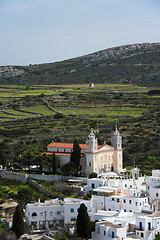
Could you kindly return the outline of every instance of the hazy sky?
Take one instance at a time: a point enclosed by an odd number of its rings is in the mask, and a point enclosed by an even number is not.
[[[100,50],[116,46],[135,43],[152,42],[160,42],[160,0],[0,0],[0,65],[25,65],[37,63],[53,62],[80,56]]]

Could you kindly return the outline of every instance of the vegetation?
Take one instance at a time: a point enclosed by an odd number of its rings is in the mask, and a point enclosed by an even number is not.
[[[94,178],[98,177],[97,176],[97,173],[95,172],[91,172],[93,173],[89,174],[89,179]]]
[[[47,199],[47,197],[43,194],[41,193],[35,188],[31,185],[27,183],[28,184],[23,184],[15,181],[4,179],[0,179],[0,203],[3,203],[9,199],[13,199],[23,205],[29,202],[33,201],[37,201],[39,197],[41,200],[42,201]]]
[[[23,86],[0,86],[0,95],[1,108],[0,117],[0,141],[1,145],[0,158],[0,163],[10,169],[18,169],[23,166],[38,165],[38,171],[41,172],[43,167],[47,168],[52,173],[52,155],[41,155],[46,152],[46,147],[51,141],[64,142],[73,142],[75,138],[80,143],[85,143],[87,137],[91,128],[95,129],[99,144],[103,144],[105,140],[110,145],[110,139],[115,127],[116,122],[123,137],[124,161],[124,167],[138,165],[146,174],[150,174],[153,167],[159,168],[159,135],[160,129],[159,125],[160,121],[160,94],[150,90],[157,90],[127,84],[123,85],[113,84],[101,84],[97,85],[92,89],[88,88],[89,85],[79,85],[71,86],[33,86],[27,89]],[[75,171],[74,166],[70,166],[66,165],[63,170],[64,174],[71,174]],[[61,112],[64,118],[54,118],[56,112]],[[152,166],[149,160],[152,156]]]
[[[3,73],[0,78],[0,84],[21,84],[25,87],[18,87],[22,89],[28,91],[32,88],[28,85],[47,85],[76,84],[83,83],[81,84],[92,83],[117,83],[121,84],[125,83],[136,84],[140,86],[153,86],[155,87],[160,86],[160,72],[159,68],[160,50],[160,44],[142,44],[130,45],[122,46],[110,49],[103,50],[89,55],[68,60],[59,62],[44,64],[40,64],[25,66],[16,66],[11,68],[18,70],[15,72],[20,71],[18,76],[13,76],[8,68],[1,67]],[[13,90],[15,88],[12,86]],[[7,86],[4,88],[7,89]],[[6,77],[3,75],[7,75]]]
[[[24,225],[22,207],[19,205],[17,205],[13,218],[12,229],[16,234],[18,240],[20,236],[23,235],[24,231]]]
[[[81,149],[78,143],[77,139],[75,139],[73,145],[73,150],[70,157],[70,161],[73,162],[76,167],[79,168],[81,156]]]
[[[77,234],[81,237],[89,239],[91,238],[91,226],[89,217],[87,212],[87,208],[83,202],[80,206],[80,209],[79,207],[78,212],[76,224],[77,230]]]

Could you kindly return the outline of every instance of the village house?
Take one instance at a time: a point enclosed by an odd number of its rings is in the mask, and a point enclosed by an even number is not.
[[[71,225],[76,222],[77,215],[78,213],[78,209],[83,202],[86,206],[89,213],[91,210],[91,201],[89,201],[81,199],[69,198],[65,198],[64,201],[57,199],[52,199],[48,201],[43,202],[45,203],[39,201],[34,203],[28,203],[26,206],[26,221],[30,227],[32,231],[39,229],[39,230],[50,229],[58,230],[59,229],[63,229],[67,228],[67,225]]]
[[[97,174],[110,171],[121,172],[123,168],[123,155],[122,142],[122,138],[116,126],[116,129],[114,133],[111,138],[111,146],[106,144],[100,145],[98,145],[98,141],[92,129],[90,133],[91,134],[89,134],[85,144],[79,144],[81,148],[81,153],[80,170],[87,173],[88,176],[91,172],[96,172]],[[50,154],[55,153],[55,155],[59,156],[60,162],[60,166],[62,166],[70,161],[70,155],[73,149],[73,144],[71,143],[66,143],[52,142],[47,146],[47,150],[46,154]]]

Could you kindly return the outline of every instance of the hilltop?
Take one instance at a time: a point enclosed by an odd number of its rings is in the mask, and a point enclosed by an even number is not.
[[[25,66],[10,66],[0,67],[0,84],[4,84],[39,85],[50,85],[77,84],[81,83],[82,84],[94,82],[95,83],[109,83],[122,84],[127,83],[141,86],[154,87],[160,87],[160,43],[145,43],[141,44],[134,44],[121,46],[107,49],[83,56],[59,62],[40,64]]]

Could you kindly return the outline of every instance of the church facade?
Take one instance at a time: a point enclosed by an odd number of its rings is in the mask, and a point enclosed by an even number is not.
[[[80,170],[87,173],[88,176],[91,172],[95,172],[98,174],[104,172],[112,171],[119,172],[123,169],[123,155],[122,142],[122,138],[116,126],[116,129],[114,133],[111,138],[111,146],[106,144],[100,145],[98,145],[98,141],[92,129],[90,133],[91,134],[89,134],[85,144],[79,144],[81,148],[81,153]],[[47,150],[46,154],[53,154],[53,152],[58,156],[59,156],[60,161],[60,165],[62,166],[70,161],[70,155],[72,151],[73,147],[73,143],[63,143],[53,142],[47,146]]]

